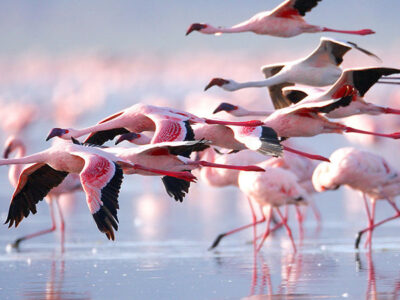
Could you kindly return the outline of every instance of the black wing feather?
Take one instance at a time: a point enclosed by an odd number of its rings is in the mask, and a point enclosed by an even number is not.
[[[129,132],[127,129],[123,128],[116,128],[114,129],[113,129],[101,131],[96,132],[92,134],[85,140],[83,144],[103,145],[106,141],[112,140],[118,135],[124,134]]]
[[[183,198],[185,197],[189,190],[190,184],[188,181],[169,176],[164,176],[163,178],[162,176],[162,181],[167,192],[169,196],[174,198],[177,201],[183,202]]]
[[[24,217],[28,217],[30,212],[36,215],[36,204],[44,198],[49,192],[52,189],[60,184],[68,174],[68,172],[58,171],[46,164],[29,175],[24,186],[20,191],[20,192],[13,196],[10,206],[7,219],[4,224],[9,223],[9,228],[13,226],[17,227]]]
[[[296,0],[293,7],[298,11],[301,16],[305,16],[306,13],[310,11],[316,6],[318,5],[318,2],[322,1],[320,0]]]
[[[370,88],[373,85],[383,76],[386,76],[391,75],[396,73],[400,73],[400,69],[388,68],[367,68],[369,69],[357,70],[353,71],[353,82],[355,87],[359,92],[362,98],[365,94]]]
[[[101,191],[101,200],[103,203],[99,211],[96,212],[93,216],[98,228],[101,232],[105,233],[108,239],[115,240],[114,228],[117,232],[118,228],[118,224],[117,209],[119,209],[118,197],[123,178],[123,172],[120,166],[114,163],[115,165],[115,174],[107,184]]]

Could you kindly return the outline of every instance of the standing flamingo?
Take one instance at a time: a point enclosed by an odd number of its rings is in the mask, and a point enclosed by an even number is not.
[[[144,170],[165,175],[174,176],[187,180],[194,180],[194,176],[187,172],[171,172],[146,168],[140,165],[133,165],[109,153],[93,147],[86,147],[66,142],[60,142],[41,152],[28,156],[17,158],[0,160],[0,165],[21,164],[32,164],[24,169],[19,178],[18,184],[12,198],[7,219],[5,223],[17,227],[24,217],[31,213],[36,214],[36,204],[46,196],[50,190],[59,185],[69,173],[79,174],[82,187],[85,192],[88,206],[99,230],[107,235],[107,239],[115,239],[114,230],[118,229],[117,209],[119,209],[118,196],[123,176],[123,171]]]
[[[139,133],[143,131],[156,131],[150,143],[156,143],[172,141],[180,141],[193,139],[193,133],[189,123],[199,123],[250,126],[258,126],[261,122],[256,121],[242,122],[233,122],[214,120],[204,118],[200,118],[192,114],[180,110],[164,107],[143,104],[139,103],[132,106],[101,121],[96,125],[79,130],[70,128],[66,129],[57,128],[53,128],[46,139],[48,140],[56,136],[64,139],[77,138],[85,135],[90,134],[85,143],[100,145],[120,134],[131,132]]]
[[[213,86],[217,86],[227,91],[234,91],[251,87],[268,87],[273,105],[277,109],[289,106],[292,102],[282,96],[281,91],[284,87],[292,86],[295,84],[302,84],[316,87],[320,87],[334,84],[339,78],[342,72],[340,66],[346,53],[353,48],[360,50],[362,52],[379,59],[378,57],[370,52],[359,47],[355,43],[338,41],[328,38],[322,36],[319,46],[309,56],[294,61],[283,63],[263,66],[261,70],[267,79],[260,81],[254,81],[239,83],[231,79],[213,78],[205,88],[206,91]]]
[[[55,231],[57,227],[55,219],[53,201],[54,200],[58,210],[60,221],[61,243],[62,250],[63,249],[65,233],[65,224],[61,208],[58,202],[60,196],[64,194],[71,193],[82,189],[80,182],[79,175],[71,173],[67,175],[60,185],[51,189],[45,198],[46,201],[49,206],[52,224],[51,228],[19,238],[13,243],[10,245],[14,248],[18,248],[22,241]],[[10,154],[16,152],[16,158],[20,158],[26,155],[26,146],[22,139],[20,139],[14,136],[10,136],[5,143],[4,158],[8,158]],[[18,185],[18,181],[24,167],[23,165],[11,165],[9,169],[9,180],[15,189]]]
[[[372,239],[372,233],[375,228],[393,219],[400,217],[400,211],[392,198],[400,194],[400,177],[398,172],[383,158],[367,151],[363,151],[348,147],[349,148],[341,148],[335,151],[330,157],[331,163],[329,164],[321,163],[316,169],[313,176],[313,183],[316,190],[320,192],[323,191],[336,189],[342,185],[346,185],[353,189],[360,191],[363,195],[364,202],[368,219],[368,227],[360,231],[356,240],[355,247],[358,248],[362,234],[368,231],[369,235],[366,242],[371,249]],[[374,224],[375,211],[376,201],[380,199],[386,199],[395,210],[396,214],[391,217]],[[371,201],[371,212],[368,206],[367,196]]]
[[[253,32],[257,34],[262,34],[280,37],[292,37],[304,33],[331,32],[360,35],[366,35],[376,33],[370,29],[356,30],[358,31],[339,30],[308,24],[303,18],[307,12],[311,11],[321,0],[287,0],[271,11],[261,12],[255,15],[248,20],[229,28],[219,27],[217,28],[209,24],[195,23],[188,28],[186,35],[190,34],[193,31],[198,31],[205,34],[237,33],[242,32]]]

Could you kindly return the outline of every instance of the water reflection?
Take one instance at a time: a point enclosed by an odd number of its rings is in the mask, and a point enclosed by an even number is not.
[[[29,286],[24,288],[23,297],[25,299],[38,299],[55,300],[86,299],[84,300],[91,299],[88,292],[75,292],[75,290],[72,286],[68,287],[64,286],[65,280],[65,263],[64,259],[56,260],[58,259],[52,259],[50,270],[47,277],[47,281],[42,284],[39,278],[27,283]]]

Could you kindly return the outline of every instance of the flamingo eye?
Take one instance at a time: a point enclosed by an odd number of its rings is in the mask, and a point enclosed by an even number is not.
[[[65,130],[65,134],[68,134],[69,132],[69,130]]]

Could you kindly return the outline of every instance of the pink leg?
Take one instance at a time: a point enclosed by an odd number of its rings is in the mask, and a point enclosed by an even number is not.
[[[226,125],[235,126],[240,126],[255,127],[264,125],[264,122],[258,120],[254,120],[239,122],[230,121],[226,121],[210,119],[205,118],[205,123],[210,124]]]
[[[374,227],[375,210],[376,206],[376,202],[373,198],[372,200],[371,205],[371,220],[369,226],[371,228],[369,232],[370,233],[367,240],[366,241],[364,246],[366,249],[367,245],[369,247],[369,251],[371,251],[372,243],[372,238]]]
[[[321,214],[319,210],[314,201],[310,201],[309,203],[311,208],[313,212],[318,225],[319,226],[320,226],[322,218],[321,219]]]
[[[341,33],[348,34],[361,35],[365,35],[374,34],[375,32],[369,29],[355,30],[357,31],[349,30],[338,30],[325,27],[323,27],[322,31],[325,32],[330,32]]]
[[[19,244],[23,241],[29,239],[52,232],[56,230],[56,224],[54,214],[53,203],[51,199],[50,199],[49,203],[50,215],[51,215],[52,227],[48,229],[44,230],[19,238],[11,245],[12,247],[17,249],[19,248]]]
[[[263,244],[268,236],[270,232],[270,223],[271,219],[272,207],[270,206],[268,206],[268,209],[266,219],[267,219],[266,224],[266,229],[261,241],[256,251],[258,253],[260,250]]]
[[[304,226],[303,228],[304,217],[299,207],[297,206],[295,207],[296,211],[296,215],[299,226],[299,230],[300,240],[303,240],[304,236]]]
[[[286,151],[291,152],[310,159],[315,160],[330,162],[330,160],[329,159],[319,155],[316,155],[304,152],[291,148],[287,146],[283,145],[283,150]]]
[[[391,134],[385,134],[373,132],[366,131],[357,129],[350,127],[344,126],[344,132],[353,133],[357,133],[371,135],[383,137],[395,139],[399,139],[400,137],[400,132],[396,132]]]
[[[291,241],[293,248],[294,252],[297,252],[296,246],[293,237],[292,232],[287,223],[287,219],[284,217],[283,216],[279,208],[276,208],[276,210],[278,214],[282,220],[283,224],[285,227],[288,235]]]
[[[400,114],[400,110],[398,109],[394,109],[387,107],[381,107],[380,109],[382,113],[387,114]]]
[[[63,215],[62,210],[59,204],[58,199],[55,199],[55,202],[58,209],[59,217],[60,221],[60,225],[61,243],[61,248],[62,252],[64,252],[65,234],[65,224]]]
[[[188,164],[193,164],[197,165],[197,164],[204,167],[210,167],[217,168],[230,169],[244,171],[251,171],[260,172],[264,172],[266,171],[262,168],[257,166],[247,165],[249,166],[240,166],[232,165],[218,164],[210,162],[204,161],[195,161],[197,162],[190,163]]]
[[[396,215],[393,216],[383,220],[379,222],[374,224],[372,227],[368,227],[358,232],[358,233],[355,244],[355,245],[356,250],[359,246],[360,241],[362,236],[365,232],[369,232],[372,229],[374,229],[379,226],[390,221],[400,217],[400,211],[395,204],[390,201],[388,201],[394,208],[396,211]]]
[[[262,215],[262,219],[261,219],[257,221],[254,209],[250,199],[248,198],[249,203],[252,214],[252,216],[253,222],[251,223],[232,230],[222,234],[218,235],[211,246],[210,246],[209,250],[211,250],[218,246],[221,240],[225,237],[233,234],[243,230],[265,222],[266,219],[264,215]]]

